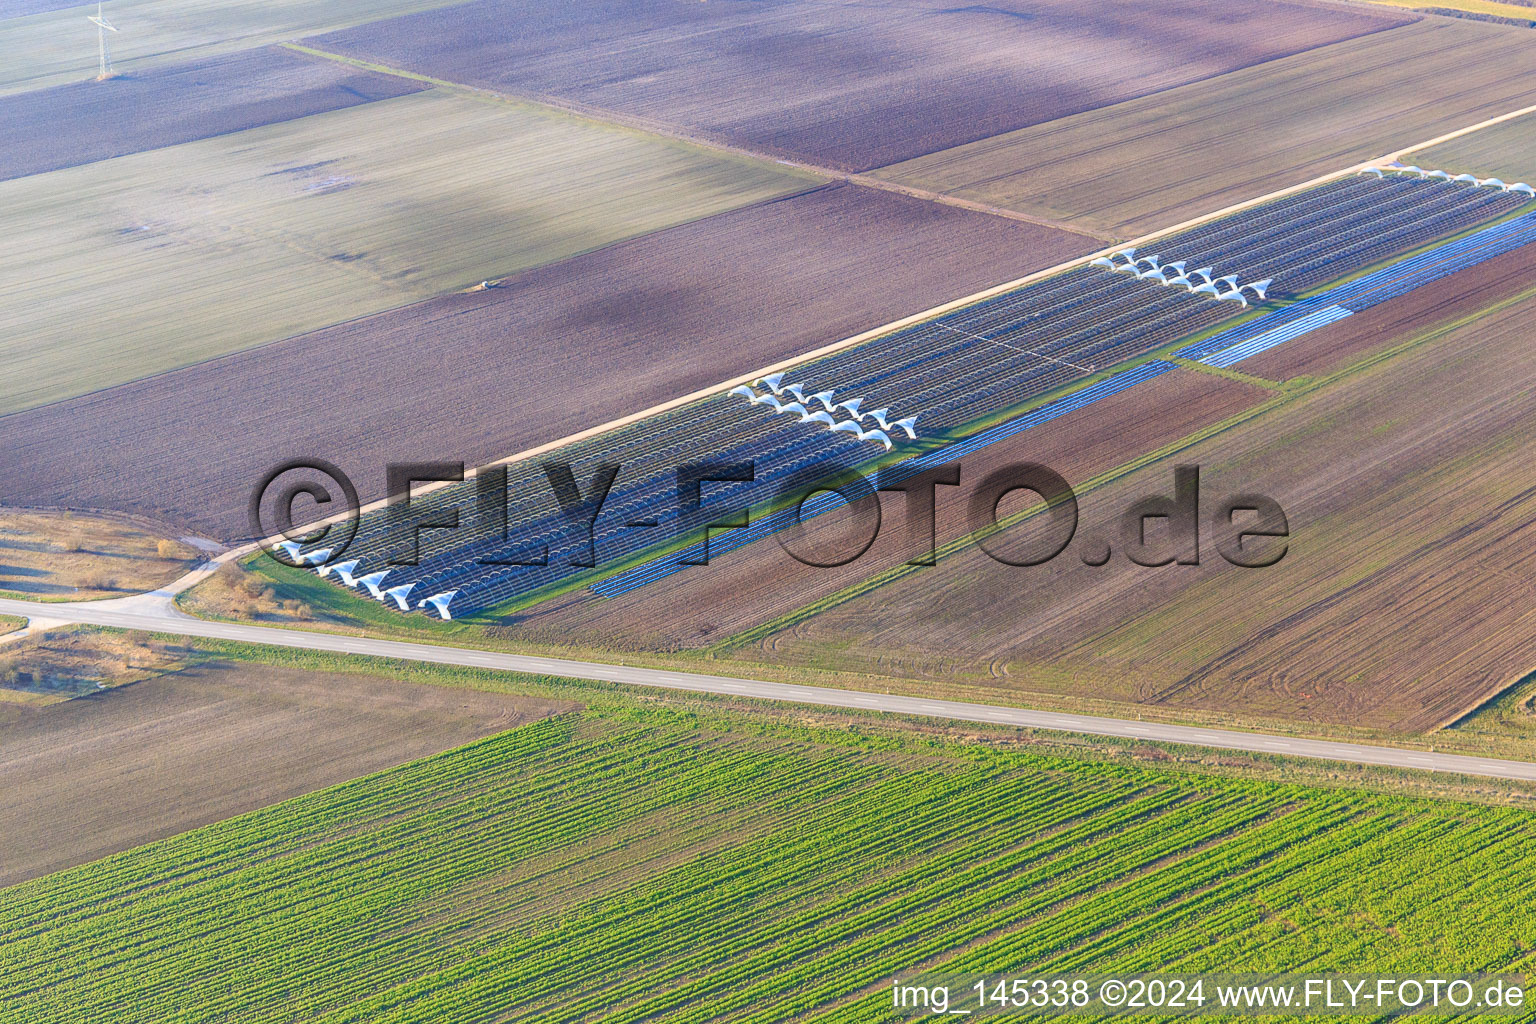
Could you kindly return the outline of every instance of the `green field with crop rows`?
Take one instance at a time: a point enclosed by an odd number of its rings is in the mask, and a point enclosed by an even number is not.
[[[623,709],[567,715],[0,892],[0,1020],[11,1022],[342,1022],[883,1020],[888,980],[918,969],[984,970],[1524,970],[1536,945],[1536,816],[1517,810],[1277,785],[848,732],[765,726],[671,710]]]

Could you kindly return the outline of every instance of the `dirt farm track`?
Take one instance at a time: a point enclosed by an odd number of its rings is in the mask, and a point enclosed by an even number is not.
[[[1163,0],[1152,18],[1136,4],[1047,0],[1018,0],[963,6],[943,0],[908,0],[877,4],[778,3],[766,10],[754,3],[603,0],[575,5],[517,5],[481,0],[439,11],[387,20],[316,38],[318,47],[435,77],[636,116],[772,154],[846,170],[869,169],[1402,24],[1412,16],[1399,12],[1258,0],[1228,0],[1217,17],[1202,0]]]

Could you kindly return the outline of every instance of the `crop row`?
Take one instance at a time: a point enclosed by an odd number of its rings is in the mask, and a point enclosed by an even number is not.
[[[523,727],[463,748],[0,892],[0,1021],[113,1021],[367,1024],[484,1021],[888,1020],[882,983],[920,968],[966,971],[1271,969],[1509,970],[1536,946],[1527,882],[1536,859],[1536,821],[1527,813],[1411,802],[1059,762],[1000,752],[871,751],[790,733],[747,735],[657,711],[618,719],[587,711]]]

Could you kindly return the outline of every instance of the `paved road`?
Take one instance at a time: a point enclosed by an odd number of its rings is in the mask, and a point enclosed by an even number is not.
[[[0,614],[6,614],[308,650],[545,675],[667,689],[1122,738],[1392,767],[1536,781],[1536,764],[1368,745],[1031,710],[615,665],[209,621],[189,617],[175,609],[170,591],[164,591],[115,601],[49,604],[0,599]]]

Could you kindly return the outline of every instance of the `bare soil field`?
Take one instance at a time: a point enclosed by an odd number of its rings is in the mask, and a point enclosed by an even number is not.
[[[1153,10],[1109,0],[1003,0],[990,4],[956,5],[944,0],[906,0],[877,4],[835,4],[798,0],[767,5],[740,0],[685,4],[664,0],[609,0],[573,5],[482,0],[441,11],[377,22],[314,40],[316,46],[440,78],[611,110],[767,152],[851,171],[877,167],[1401,24],[1401,15],[1258,0],[1231,0],[1218,12],[1198,0],[1166,0]]]
[[[1077,543],[1049,566],[1025,570],[998,565],[972,546],[937,567],[836,607],[768,640],[774,661],[816,664],[833,654],[852,671],[864,666],[907,677],[987,680],[1010,695],[1041,692],[1155,705],[1169,711],[1209,711],[1417,733],[1456,718],[1530,671],[1536,615],[1536,497],[1528,467],[1536,436],[1536,361],[1527,328],[1536,300],[1525,301],[1376,362],[1094,493],[1083,504],[1081,537],[1099,532],[1142,496],[1172,494],[1173,461],[1200,465],[1207,514],[1220,496],[1254,492],[1272,497],[1287,513],[1291,534],[1287,555],[1268,569],[1230,567],[1206,541],[1201,564],[1145,569],[1118,556],[1102,569],[1081,565]]]
[[[0,786],[8,795],[0,805],[0,885],[8,885],[82,863],[463,744],[569,708],[557,702],[375,677],[242,663],[210,663],[45,708],[0,704]]]
[[[177,579],[202,561],[202,557],[192,545],[167,536],[153,525],[127,516],[98,513],[34,511],[0,507],[0,589],[28,598],[57,597],[74,600],[121,596],[153,590]]]
[[[240,0],[111,0],[104,13],[119,30],[111,39],[113,68],[116,73],[135,74],[153,67],[194,62],[219,54],[251,49],[308,33],[329,31],[371,20],[444,6],[457,0],[263,0],[259,4]],[[0,53],[7,55],[0,67],[0,95],[91,80],[98,74],[96,31],[83,19],[89,4],[51,0],[0,0]]]
[[[1536,115],[1525,115],[1439,145],[1410,154],[1405,162],[1419,163],[1427,169],[1454,169],[1454,173],[1475,173],[1485,177],[1494,176],[1511,183],[1521,181],[1536,183]]]
[[[483,463],[609,420],[1086,252],[1094,243],[1080,236],[844,184],[702,220],[513,277],[494,289],[447,296],[93,395],[0,419],[0,493],[17,502],[129,509],[225,539],[246,535],[249,492],[272,465],[299,456],[321,456],[350,473],[367,497],[383,496],[386,460],[446,459]]]
[[[0,97],[0,123],[5,145],[0,151],[0,181],[162,147],[419,91],[421,84],[308,57],[280,48],[266,48],[193,63],[120,75],[105,82],[87,82]]]
[[[1484,309],[1536,287],[1536,245],[1529,245],[1364,311],[1241,362],[1234,369],[1274,379],[1330,373],[1379,348]]]
[[[613,599],[597,599],[585,590],[540,605],[518,621],[508,636],[531,643],[604,645],[664,651],[708,646],[816,601],[921,554],[926,541],[912,547],[903,493],[881,495],[881,520],[875,542],[865,554],[841,568],[819,568],[796,561],[773,538],[758,542]],[[1179,370],[1139,385],[975,453],[961,464],[960,486],[937,488],[935,536],[940,547],[967,532],[966,502],[974,487],[993,470],[1018,462],[1036,462],[1052,468],[1075,486],[1261,402],[1269,394],[1261,388],[1202,373]],[[845,509],[812,521],[806,542],[831,555],[824,562],[846,558],[868,534],[852,511]],[[946,568],[920,568],[919,574],[945,573]]]
[[[431,90],[0,183],[0,297],[0,413],[44,404],[468,287],[640,235],[813,187],[823,180],[772,163],[597,124],[526,104]]]
[[[977,142],[881,170],[880,177],[980,202],[1132,236],[1283,188],[1530,104],[1536,85],[1536,54],[1529,32],[1466,21],[1429,20],[1321,48],[1205,81]]]

